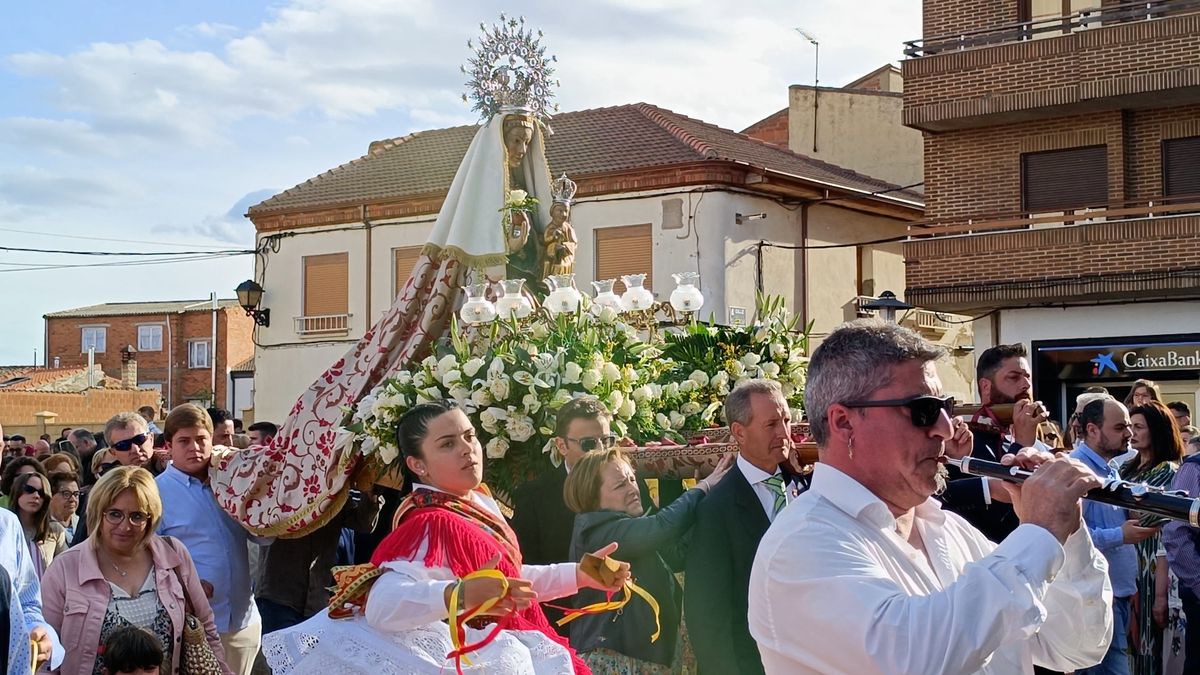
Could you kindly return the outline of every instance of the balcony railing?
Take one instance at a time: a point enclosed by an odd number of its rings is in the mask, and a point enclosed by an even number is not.
[[[905,55],[910,58],[929,56],[946,52],[957,51],[1068,34],[1097,27],[1131,22],[1152,20],[1174,15],[1200,12],[1200,0],[1144,0],[1140,2],[1129,2],[1103,7],[1088,8],[1072,14],[1058,17],[1044,16],[1021,22],[960,33],[915,40],[905,42]]]
[[[1106,206],[1082,208],[1068,212],[1050,215],[1033,215],[1025,214],[999,215],[983,219],[944,225],[926,222],[910,224],[908,235],[913,239],[954,235],[987,234],[998,232],[1040,229],[1127,220],[1200,215],[1200,194],[1154,198],[1110,204]]]
[[[333,314],[329,315],[303,316],[294,318],[296,333],[303,336],[314,335],[325,335],[346,334],[349,330],[349,319],[352,314]]]

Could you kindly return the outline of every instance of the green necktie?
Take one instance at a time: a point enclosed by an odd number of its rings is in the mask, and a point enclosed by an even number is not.
[[[762,481],[770,490],[774,497],[773,515],[778,514],[786,505],[786,499],[784,491],[784,478],[782,473],[778,473]]]

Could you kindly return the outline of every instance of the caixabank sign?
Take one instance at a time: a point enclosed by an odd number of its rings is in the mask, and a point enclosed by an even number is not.
[[[1035,343],[1035,353],[1038,369],[1043,371],[1043,375],[1052,375],[1059,380],[1106,380],[1130,378],[1135,379],[1150,373],[1176,371],[1200,371],[1200,335],[1196,339],[1175,342],[1149,343],[1074,345],[1061,343],[1053,345]]]

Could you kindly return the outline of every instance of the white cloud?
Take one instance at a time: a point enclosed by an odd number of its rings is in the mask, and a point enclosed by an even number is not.
[[[88,176],[57,174],[35,167],[23,167],[18,169],[0,172],[0,204],[6,204],[11,207],[45,207],[58,209],[76,207],[111,208],[119,206],[126,200],[140,196],[140,190],[118,179],[107,176]]]
[[[246,194],[237,201],[223,214],[206,216],[197,223],[185,224],[162,224],[152,227],[151,231],[156,233],[173,234],[196,235],[218,242],[253,247],[255,237],[253,225],[244,216],[249,207],[262,201],[275,194],[279,190],[273,189],[261,189]]]

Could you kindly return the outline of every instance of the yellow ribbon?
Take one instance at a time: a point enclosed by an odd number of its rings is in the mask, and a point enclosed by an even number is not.
[[[660,636],[661,628],[659,617],[660,610],[657,602],[651,594],[629,579],[623,586],[623,598],[619,600],[610,600],[592,604],[569,613],[555,623],[560,627],[582,616],[597,613],[620,610],[629,603],[632,597],[631,592],[645,600],[652,610],[655,618],[656,628],[651,637],[651,643],[656,642]]]
[[[31,672],[36,673],[39,654],[39,642],[36,640],[31,640]]]
[[[451,642],[455,652],[460,652],[464,649],[465,632],[462,627],[465,623],[491,610],[501,599],[507,595],[509,588],[508,579],[499,571],[495,569],[484,569],[469,574],[463,577],[453,586],[448,609],[450,621]],[[490,578],[498,580],[501,585],[500,595],[486,600],[477,607],[472,609],[467,609],[460,617],[460,593],[465,582],[478,578]],[[463,653],[461,659],[471,666],[471,660]]]

